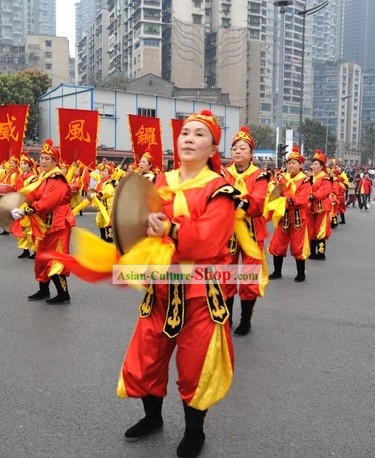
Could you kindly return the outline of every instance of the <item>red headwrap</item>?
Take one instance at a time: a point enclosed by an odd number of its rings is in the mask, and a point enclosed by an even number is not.
[[[241,126],[239,131],[237,132],[233,138],[232,143],[232,147],[238,140],[243,140],[250,145],[251,149],[254,150],[255,148],[255,142],[253,138],[250,133],[250,129],[246,126]]]
[[[293,159],[297,160],[300,164],[303,164],[305,160],[303,156],[300,154],[299,147],[295,145],[296,146],[293,146],[291,153],[289,153],[287,157],[287,161]]]
[[[150,152],[146,152],[141,156],[144,157],[149,161],[149,162],[152,167],[154,162],[154,161],[153,157]]]
[[[35,163],[34,161],[29,155],[27,151],[24,151],[21,156],[21,162],[25,162],[33,169],[35,167]]]
[[[221,132],[221,128],[218,123],[216,118],[210,110],[203,110],[199,113],[194,113],[184,120],[183,125],[189,122],[193,121],[197,121],[201,122],[207,126],[211,133],[213,137],[213,141],[214,145],[218,146],[220,142]],[[218,150],[217,150],[213,157],[209,158],[209,163],[213,171],[221,175],[221,161],[220,156]]]
[[[317,160],[319,161],[325,166],[327,162],[327,157],[321,150],[317,149],[314,154],[312,160]]]
[[[197,121],[201,122],[207,126],[212,133],[213,139],[215,145],[219,145],[221,134],[221,129],[217,122],[216,118],[211,111],[207,110],[203,110],[199,113],[194,113],[184,120],[183,125],[191,121]]]
[[[53,141],[50,139],[46,139],[44,144],[40,152],[41,154],[45,154],[50,156],[58,163],[60,159],[60,155],[59,150],[55,147],[53,145]]]
[[[20,163],[18,158],[13,155],[9,158],[9,161],[13,161],[16,165],[18,167]]]

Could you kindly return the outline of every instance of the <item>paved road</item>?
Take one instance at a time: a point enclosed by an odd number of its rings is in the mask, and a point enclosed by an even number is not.
[[[209,411],[206,423],[207,441],[202,458],[230,457],[279,458],[321,458],[325,457],[358,458],[375,457],[375,342],[374,337],[375,205],[368,214],[349,208],[346,226],[340,226],[329,241],[326,262],[310,261],[307,266],[307,282],[294,284],[295,269],[292,257],[285,260],[283,279],[271,282],[266,296],[257,306],[251,334],[244,338],[235,338],[236,372],[233,386],[227,398]],[[140,295],[135,290],[116,288],[109,284],[88,285],[72,277],[69,281],[72,304],[60,306],[49,306],[43,302],[27,302],[25,298],[36,291],[32,260],[18,260],[15,240],[9,236],[0,238],[1,317],[0,324],[0,457],[9,458],[166,458],[175,456],[175,449],[183,433],[182,409],[175,383],[175,367],[171,366],[169,393],[164,406],[165,427],[163,432],[142,442],[130,444],[122,441],[123,431],[143,415],[139,400],[117,400],[115,389],[121,362],[135,322]],[[78,219],[79,225],[93,228],[93,214],[86,214]],[[238,322],[239,308],[237,303],[234,321]]]

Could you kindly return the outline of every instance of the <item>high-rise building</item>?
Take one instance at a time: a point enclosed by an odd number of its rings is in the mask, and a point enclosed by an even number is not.
[[[362,98],[361,131],[361,141],[364,141],[365,132],[368,127],[375,128],[375,70],[370,70],[363,73],[363,94]],[[375,152],[375,144],[374,146],[374,154]]]
[[[1,0],[0,9],[0,72],[8,72],[13,73],[23,69],[25,66],[25,39],[27,35],[50,36],[56,36],[56,0]]]
[[[69,43],[67,37],[61,37],[42,35],[27,35],[25,41],[25,50],[26,68],[34,68],[46,73],[50,76],[52,85],[53,86],[63,83],[67,84],[71,83],[69,51]]]
[[[342,57],[346,60],[352,60],[362,67],[363,71],[375,69],[375,26],[375,4],[374,0],[343,0],[343,20],[342,43]]]
[[[90,29],[91,24],[95,19],[101,10],[106,7],[106,3],[112,3],[117,0],[108,0],[108,2],[105,0],[79,0],[75,5],[75,33],[76,43],[78,43],[83,37],[86,31]]]
[[[25,34],[30,35],[43,35],[56,36],[56,0],[24,0],[24,7],[27,14],[25,17]]]
[[[328,5],[324,8],[312,15],[312,34],[311,51],[313,62],[314,60],[335,62],[340,58],[341,54],[342,19],[342,14],[343,4],[342,0],[329,0]],[[314,0],[309,2],[306,8],[313,8],[323,3],[323,0]]]
[[[77,81],[78,85],[94,85],[99,81],[105,80],[109,73],[108,37],[107,27],[108,29],[108,9],[103,9],[98,14],[95,19],[91,24],[89,30],[85,32],[83,38],[78,42],[76,47],[77,51],[77,57],[76,61],[79,77]]]
[[[328,131],[336,136],[338,143],[338,154],[342,156],[346,150],[356,149],[359,147],[361,123],[362,80],[361,69],[358,65],[351,61],[339,61],[333,62],[322,62],[314,64],[314,109],[313,118],[327,127]]]

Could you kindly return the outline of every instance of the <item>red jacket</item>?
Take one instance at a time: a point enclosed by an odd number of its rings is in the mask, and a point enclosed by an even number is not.
[[[371,194],[372,182],[369,178],[362,178],[359,183],[359,190],[360,194],[364,194],[367,195]]]
[[[332,184],[330,178],[327,174],[319,174],[317,178],[313,177],[312,192],[313,199],[311,199],[311,209],[313,213],[318,213],[331,211],[332,207],[330,196],[332,192]]]
[[[71,210],[70,204],[72,195],[69,185],[62,174],[54,174],[42,182],[34,191],[27,195],[27,199],[28,205],[34,208],[36,214],[40,216],[46,225],[48,232],[52,232],[62,230],[69,226],[71,227],[75,225],[75,218]]]

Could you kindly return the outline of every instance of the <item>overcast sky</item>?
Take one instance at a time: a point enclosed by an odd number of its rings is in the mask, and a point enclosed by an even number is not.
[[[70,56],[73,57],[75,54],[75,11],[74,4],[77,3],[77,0],[56,0],[56,36],[68,37],[69,41]]]

